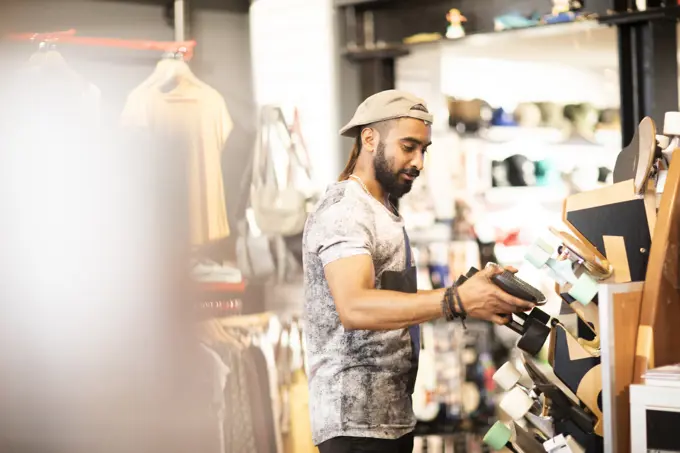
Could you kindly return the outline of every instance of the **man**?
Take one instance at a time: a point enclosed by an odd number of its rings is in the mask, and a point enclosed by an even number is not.
[[[451,320],[452,312],[502,324],[508,321],[502,315],[530,309],[533,305],[502,292],[489,279],[498,270],[487,269],[477,274],[458,288],[454,303],[445,297],[447,290],[417,291],[410,247],[403,220],[389,200],[406,194],[423,168],[424,156],[430,143],[432,117],[423,101],[406,92],[389,90],[371,96],[360,105],[351,121],[340,132],[356,139],[349,161],[338,182],[329,188],[308,221],[303,235],[307,348],[310,371],[310,403],[313,440],[322,453],[379,452],[412,453],[415,421],[411,402],[419,349],[419,324],[444,317]]]

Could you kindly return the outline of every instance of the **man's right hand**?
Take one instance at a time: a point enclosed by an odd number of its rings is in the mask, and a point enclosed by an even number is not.
[[[491,277],[506,270],[514,273],[518,271],[510,267],[490,266],[478,272],[458,287],[458,291],[462,305],[468,316],[479,319],[493,322],[499,325],[507,324],[512,316],[503,316],[527,311],[534,308],[535,304],[513,296],[503,291],[491,281]]]

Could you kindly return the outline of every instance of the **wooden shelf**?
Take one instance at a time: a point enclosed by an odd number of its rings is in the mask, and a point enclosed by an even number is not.
[[[347,58],[356,61],[376,59],[382,59],[395,58],[407,55],[410,53],[409,46],[403,44],[397,43],[371,49],[360,48],[354,49],[345,49],[342,51],[342,55]]]
[[[358,6],[374,4],[385,3],[393,2],[395,0],[335,0],[335,6],[339,8],[344,7]]]
[[[416,3],[412,0],[335,0],[334,5],[336,8],[353,7],[357,7],[365,9],[371,7],[375,8],[399,4],[400,5],[406,5],[412,7],[416,7]],[[418,0],[417,6],[421,6],[420,4],[429,2],[430,3],[446,3],[442,0]],[[443,11],[447,11],[446,7],[449,5],[445,5]]]

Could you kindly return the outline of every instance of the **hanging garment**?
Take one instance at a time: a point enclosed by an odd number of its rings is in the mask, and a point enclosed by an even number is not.
[[[230,370],[217,353],[202,343],[200,346],[213,363],[213,394],[212,405],[216,414],[216,421],[219,438],[219,449],[215,453],[225,453],[224,423],[226,410],[224,392],[227,380]]]
[[[269,378],[265,358],[261,351],[258,347],[252,346],[244,352],[244,363],[249,384],[249,401],[251,406],[252,416],[252,420],[256,442],[257,453],[277,453],[276,435],[274,423],[274,414],[272,410],[272,402],[269,387]]]
[[[312,440],[312,436],[309,407],[309,393],[307,376],[302,368],[293,372],[290,383],[284,391],[288,392],[289,407],[290,413],[290,429],[288,433],[284,438],[284,451],[287,453],[308,453],[319,452]]]
[[[276,362],[274,346],[268,339],[266,334],[262,334],[257,340],[261,352],[264,359],[264,364],[268,381],[271,404],[271,411],[273,416],[276,450],[277,453],[284,453],[283,440],[281,426],[282,408],[279,384],[279,374]]]
[[[308,380],[305,370],[304,349],[303,335],[299,324],[295,322],[294,326],[289,325],[282,330],[282,335],[279,340],[277,359],[281,380],[280,394],[284,402],[281,425],[283,434],[284,453],[318,453],[318,448],[313,444],[309,405],[309,389]]]
[[[225,453],[258,453],[253,421],[251,406],[249,399],[250,394],[249,390],[250,384],[243,358],[243,351],[234,349],[225,345],[217,345],[214,350],[219,353],[227,366],[232,371],[228,377],[225,392],[225,406],[227,410],[224,420],[224,431]]]
[[[233,125],[223,97],[214,89],[196,79],[187,69],[170,82],[167,77],[151,77],[129,95],[121,118],[123,126],[146,129],[155,137],[162,139],[171,153],[174,149],[181,154],[167,157],[183,161],[187,170],[188,204],[192,245],[198,245],[228,237],[230,233],[228,221],[221,165],[221,153]]]
[[[58,146],[68,139],[68,134],[74,132],[79,136],[95,131],[99,126],[101,94],[101,90],[71,68],[59,52],[53,50],[46,52],[38,52],[32,56],[27,65],[21,67],[15,72],[7,74],[7,80],[3,82],[3,107],[9,107],[8,112],[12,112],[11,123],[17,125],[12,132],[22,134],[13,140],[26,140],[31,143],[46,142]],[[36,130],[48,131],[48,134],[35,134]],[[43,162],[48,168],[50,163]]]

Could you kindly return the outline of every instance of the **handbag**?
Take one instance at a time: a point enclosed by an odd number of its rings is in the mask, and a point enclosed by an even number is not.
[[[252,281],[267,280],[275,274],[277,269],[271,249],[270,238],[264,235],[255,235],[252,233],[251,220],[246,217],[238,222],[238,235],[236,243],[236,250],[237,266],[242,273],[244,278]]]
[[[297,159],[294,149],[294,144],[290,131],[280,108],[272,106],[266,106],[262,109],[259,135],[255,144],[252,182],[250,190],[250,199],[256,222],[263,234],[268,235],[293,236],[303,231],[307,215],[306,202],[306,197],[303,192],[294,187],[291,175]],[[288,160],[288,175],[285,186],[280,188],[275,165],[276,161],[275,157]]]
[[[241,189],[242,199],[238,212],[242,213],[242,217],[237,224],[236,256],[237,266],[246,280],[259,281],[267,280],[275,274],[277,270],[276,262],[272,249],[270,238],[263,234],[259,234],[250,203],[248,188],[251,184],[250,173],[246,171],[241,182]],[[252,168],[253,163],[252,158],[248,168]]]

